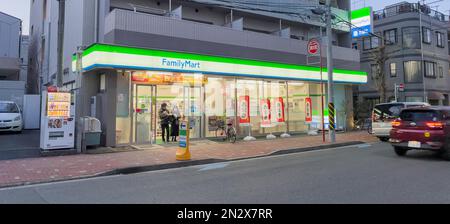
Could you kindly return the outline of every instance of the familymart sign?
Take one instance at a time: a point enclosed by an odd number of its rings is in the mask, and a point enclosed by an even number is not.
[[[82,63],[83,72],[99,68],[114,68],[119,69],[142,70],[167,71],[180,72],[203,73],[213,75],[234,76],[258,78],[289,80],[320,81],[320,68],[316,67],[299,65],[288,64],[231,58],[176,52],[136,48],[99,44],[94,44],[83,52]],[[334,79],[337,82],[354,83],[367,83],[367,73],[359,71],[345,70],[334,69]],[[76,69],[76,58],[74,57],[72,63],[73,70]],[[327,81],[326,76],[322,81]]]
[[[351,30],[352,36],[353,38],[357,38],[367,36],[369,36],[373,29],[373,24],[372,7],[365,7],[351,12],[351,24],[353,25]]]

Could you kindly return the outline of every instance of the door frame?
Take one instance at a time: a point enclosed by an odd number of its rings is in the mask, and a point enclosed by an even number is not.
[[[188,85],[183,86],[183,96],[185,111],[186,113],[186,110],[189,111],[189,115],[185,114],[186,117],[189,118],[191,113],[190,110],[191,103],[192,91],[196,91],[193,89],[199,89],[199,93],[198,97],[199,97],[198,101],[200,104],[198,109],[199,109],[200,116],[199,133],[198,137],[192,139],[202,139],[206,137],[206,124],[205,119],[206,121],[205,114],[205,91],[204,84],[200,86],[196,86]],[[186,96],[186,90],[188,90],[188,96]]]
[[[155,109],[156,107],[156,89],[157,89],[156,85],[138,84],[136,84],[132,83],[132,91],[133,95],[132,100],[133,100],[131,110],[133,116],[132,117],[131,122],[132,132],[130,136],[130,140],[131,144],[151,144],[151,145],[155,144],[156,140],[156,114],[157,114]],[[136,111],[138,100],[138,93],[139,87],[149,87],[150,89],[150,97],[151,101],[150,110],[150,141],[146,142],[138,142],[137,140],[137,136],[138,132],[136,123],[137,121],[137,115]]]

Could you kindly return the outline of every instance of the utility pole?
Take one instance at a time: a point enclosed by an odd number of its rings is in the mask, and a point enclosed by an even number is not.
[[[326,16],[327,26],[326,24],[327,46],[327,59],[328,81],[328,93],[329,125],[329,136],[332,143],[336,142],[335,129],[335,116],[334,97],[333,74],[333,70],[334,64],[333,66],[332,37],[332,21],[331,4],[331,0],[327,0],[326,3],[327,9]]]
[[[63,58],[64,60],[63,49],[64,43],[64,39],[65,11],[65,0],[58,0],[59,4],[59,13],[58,24],[57,53],[57,87],[61,88],[63,85],[63,77],[64,63]]]

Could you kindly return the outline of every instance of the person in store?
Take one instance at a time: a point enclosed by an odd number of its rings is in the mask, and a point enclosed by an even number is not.
[[[179,135],[179,122],[181,115],[177,106],[178,105],[174,105],[173,110],[172,108],[171,126],[171,134],[172,140],[173,142],[177,142],[177,138]]]
[[[162,140],[165,144],[166,143],[170,140],[169,137],[170,133],[169,132],[170,116],[170,112],[167,108],[167,104],[165,103],[164,102],[161,106],[161,107],[158,114],[159,114],[160,121],[162,132]]]

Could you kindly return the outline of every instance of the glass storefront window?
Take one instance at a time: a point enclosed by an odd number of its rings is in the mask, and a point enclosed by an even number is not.
[[[322,88],[320,83],[311,83],[308,85],[309,91],[309,96],[311,97],[312,101],[312,106],[313,110],[312,113],[313,117],[311,125],[312,130],[313,129],[322,129]],[[324,112],[323,110],[324,116],[325,126],[327,129],[328,119],[328,110],[327,101],[328,103],[327,96],[327,87],[324,83],[323,90]]]
[[[143,71],[119,73],[117,81],[117,114],[116,121],[117,145],[134,144],[162,143],[162,131],[160,119],[158,113],[163,103],[167,104],[170,113],[178,116],[189,118],[193,125],[191,132],[191,138],[215,137],[218,124],[226,123],[230,120],[238,131],[238,136],[243,137],[249,135],[249,127],[239,125],[237,113],[239,99],[248,96],[249,102],[251,132],[252,136],[260,136],[272,133],[278,135],[285,132],[293,133],[306,132],[308,128],[321,129],[321,99],[322,93],[320,83],[314,83],[294,81],[245,79],[198,74]],[[312,110],[313,120],[311,124],[305,123],[306,97],[312,98]],[[271,110],[271,119],[269,123],[261,117],[261,108],[270,100]],[[336,103],[341,104],[344,97],[344,89],[337,88]],[[343,119],[345,107],[337,106],[339,120]],[[328,123],[327,100],[324,96],[325,108],[325,123]],[[284,122],[278,119],[284,116]],[[326,85],[323,93],[327,93]]]
[[[305,101],[308,96],[308,84],[301,82],[288,82],[288,99],[289,101],[287,107],[288,112],[289,132],[307,132],[307,126],[305,122],[305,110],[306,106],[305,105]]]
[[[205,109],[206,129],[205,133],[207,137],[215,137],[215,132],[221,123],[226,124],[227,120],[234,124],[235,116],[235,79],[216,77],[208,77],[208,82],[205,86]]]
[[[256,135],[263,134],[260,124],[259,102],[261,98],[260,87],[262,85],[262,81],[253,80],[239,79],[236,86],[237,90],[237,100],[241,97],[249,96],[250,116],[251,127],[252,135]],[[248,127],[237,127],[239,135],[246,136],[248,135]]]
[[[286,107],[287,99],[287,89],[285,81],[262,81],[263,90],[261,95],[261,99],[269,99],[271,104],[271,127],[264,128],[264,134],[287,132],[286,122],[278,122],[278,118],[283,116],[283,112],[285,120],[287,115],[286,110],[282,111],[277,111],[277,109],[281,109],[276,107],[276,102],[281,100]]]

